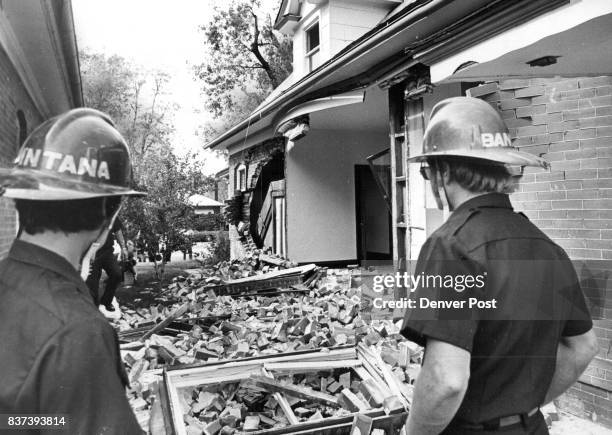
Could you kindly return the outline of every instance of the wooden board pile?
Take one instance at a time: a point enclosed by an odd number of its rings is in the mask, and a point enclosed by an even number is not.
[[[283,355],[220,362],[200,367],[171,369],[164,373],[163,391],[160,395],[163,409],[163,431],[179,434],[238,434],[249,433],[266,434],[305,433],[348,433],[355,420],[368,420],[372,427],[385,428],[384,433],[398,433],[404,423],[411,394],[408,387],[400,388],[397,380],[386,377],[383,360],[372,357],[369,353],[372,349],[352,347],[338,350],[297,352]]]
[[[194,426],[196,431],[214,433],[232,434],[236,431],[243,431],[247,432],[288,426],[290,422],[283,408],[274,396],[274,393],[283,393],[291,410],[293,423],[323,420],[324,418],[348,415],[352,412],[369,410],[383,405],[383,395],[371,379],[363,383],[356,373],[345,368],[339,370],[281,376],[278,380],[266,376],[254,375],[238,383],[181,389],[179,397],[186,426]],[[295,369],[304,371],[304,365],[295,362]]]

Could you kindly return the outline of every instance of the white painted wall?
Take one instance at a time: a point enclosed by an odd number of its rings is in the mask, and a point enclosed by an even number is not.
[[[330,0],[329,5],[330,38],[329,42],[330,46],[329,55],[332,57],[352,42],[359,38],[373,28],[386,16],[390,9],[389,5],[379,3],[359,2],[344,0]]]
[[[366,157],[389,146],[387,132],[377,132],[342,130],[313,130],[286,154],[287,176],[286,182],[288,257],[298,262],[350,260],[357,257],[356,238],[354,164],[367,164]]]
[[[302,3],[301,14],[302,18],[293,36],[293,73],[296,80],[308,74],[308,60],[306,56],[306,42],[305,29],[318,20],[320,29],[320,49],[321,63],[327,61],[352,42],[362,36],[379,23],[390,11],[396,5],[393,3],[362,0],[358,1],[350,0],[330,0],[325,3],[318,5],[314,5],[307,2]]]

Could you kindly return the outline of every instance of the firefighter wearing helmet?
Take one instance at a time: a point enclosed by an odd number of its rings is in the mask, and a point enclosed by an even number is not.
[[[34,130],[21,147],[14,168],[0,170],[0,181],[5,197],[13,199],[19,216],[19,231],[7,257],[0,264],[0,360],[3,370],[0,386],[0,409],[3,414],[46,414],[63,416],[68,432],[76,434],[138,434],[142,432],[126,398],[127,377],[120,358],[117,338],[113,329],[97,308],[94,298],[83,280],[88,268],[88,260],[99,243],[104,240],[120,209],[123,195],[143,195],[130,188],[131,164],[127,145],[108,116],[93,109],[74,109],[47,121]]]
[[[514,211],[508,196],[519,178],[513,168],[528,166],[547,168],[545,160],[513,148],[506,126],[497,111],[484,101],[466,97],[445,99],[434,107],[424,135],[423,152],[408,161],[421,163],[421,173],[429,181],[439,208],[449,211],[448,219],[426,241],[420,252],[413,275],[422,277],[422,283],[413,291],[414,307],[406,312],[401,332],[407,338],[425,346],[424,363],[415,384],[414,397],[407,425],[407,434],[548,434],[548,429],[539,408],[558,396],[573,384],[597,352],[597,341],[592,330],[592,322],[575,270],[566,253],[522,214]]]

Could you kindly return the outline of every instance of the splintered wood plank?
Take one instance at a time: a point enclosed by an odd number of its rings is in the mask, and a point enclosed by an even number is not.
[[[198,385],[217,385],[239,381],[248,378],[249,375],[254,374],[261,374],[262,365],[252,365],[245,367],[228,367],[218,368],[213,376],[205,376],[195,380],[192,378],[186,380],[181,378],[173,377],[174,385],[178,387],[186,387]]]
[[[179,394],[177,388],[173,383],[171,379],[167,376],[167,372],[163,374],[167,391],[168,399],[168,406],[170,413],[172,417],[172,424],[175,431],[177,435],[186,435],[186,431],[183,419],[184,412],[188,410],[183,410],[180,405],[179,398]]]
[[[350,433],[353,434],[357,433],[358,434],[369,434],[372,432],[373,420],[372,418],[362,414],[356,414],[354,418]],[[356,428],[359,431],[355,431]]]
[[[269,363],[263,364],[267,371],[268,370],[278,372],[285,372],[298,373],[315,372],[323,370],[330,370],[344,368],[353,368],[362,366],[362,362],[357,359],[353,359],[351,360],[325,361],[309,362],[291,362]]]
[[[347,410],[354,412],[361,412],[366,411],[371,408],[367,403],[363,402],[359,397],[346,388],[342,390],[340,395],[342,403]]]
[[[376,365],[376,360],[370,354],[369,350],[367,348],[360,346],[358,349],[359,358],[362,360],[364,368],[366,369],[369,375],[369,378],[373,379],[383,394],[384,397],[388,397],[394,395],[394,394],[384,380],[380,371]]]
[[[177,318],[181,316],[187,312],[191,303],[192,302],[187,302],[182,305],[170,314],[165,319],[149,330],[140,338],[140,341],[143,341],[148,338],[155,333],[162,330],[166,327],[171,323]]]
[[[269,391],[280,392],[291,396],[300,398],[335,407],[339,406],[338,401],[334,396],[316,391],[293,385],[283,384],[278,381],[263,376],[253,375],[251,377],[259,387],[265,388]]]
[[[290,405],[285,397],[279,392],[272,393],[274,398],[277,402],[291,425],[298,424],[300,422],[294,413]],[[261,370],[264,376],[268,377],[273,379],[273,375],[268,372],[264,369]]]
[[[204,365],[198,367],[183,369],[170,369],[166,372],[173,378],[174,382],[182,386],[197,385],[208,379],[216,376],[220,371],[228,368],[237,370],[231,373],[250,372],[263,368],[266,363],[298,361],[306,362],[317,361],[330,361],[352,359],[356,359],[356,350],[353,346],[348,348],[337,349],[326,352],[317,351],[299,352],[278,356],[266,356],[246,358],[242,360],[232,361],[222,361]]]
[[[411,399],[409,393],[397,379],[393,374],[389,366],[384,362],[379,354],[373,352],[373,354],[383,375],[383,379],[390,388],[393,394],[397,396],[401,401],[404,406],[409,407]]]

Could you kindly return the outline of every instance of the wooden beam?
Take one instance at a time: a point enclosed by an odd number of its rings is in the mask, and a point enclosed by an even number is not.
[[[297,373],[316,372],[326,370],[330,370],[342,368],[353,368],[362,366],[362,362],[356,359],[351,360],[326,361],[304,362],[290,362],[268,363],[264,364],[265,369],[276,372],[284,372]]]
[[[177,318],[185,314],[188,310],[190,306],[191,302],[186,302],[170,314],[162,321],[145,333],[140,339],[140,341],[144,341],[152,335],[164,329]]]
[[[272,395],[287,418],[290,424],[293,425],[297,424],[300,422],[294,413],[290,405],[285,397],[281,393],[277,392]],[[273,375],[268,372],[264,369],[261,370],[265,377],[273,378]]]
[[[283,384],[276,380],[261,376],[255,375],[251,375],[250,379],[253,379],[256,385],[263,388],[271,392],[279,392],[284,393],[290,396],[309,400],[329,406],[339,407],[338,400],[333,396],[316,391],[293,385]]]
[[[352,412],[360,412],[367,411],[371,407],[363,401],[355,394],[347,388],[344,388],[340,394],[340,399],[345,408]]]

